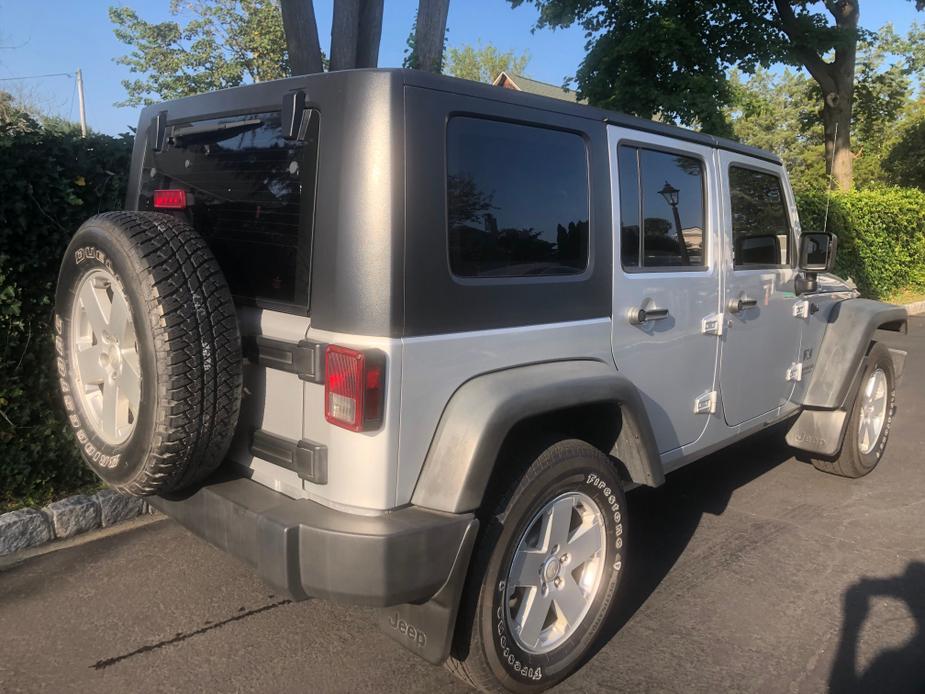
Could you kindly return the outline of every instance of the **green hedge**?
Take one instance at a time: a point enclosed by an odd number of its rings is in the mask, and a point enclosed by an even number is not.
[[[133,140],[127,135],[116,138],[96,134],[84,139],[72,130],[43,127],[21,116],[14,125],[0,122],[0,510],[24,503],[43,503],[53,495],[71,492],[95,480],[79,461],[77,450],[59,405],[54,366],[52,331],[53,294],[60,260],[72,234],[83,221],[99,211],[122,208]]]
[[[843,276],[852,277],[865,297],[882,298],[907,287],[925,287],[925,192],[915,188],[875,188],[848,192],[832,191],[827,228],[838,236],[836,272]],[[805,192],[797,195],[802,230],[822,230],[827,195],[822,192]]]

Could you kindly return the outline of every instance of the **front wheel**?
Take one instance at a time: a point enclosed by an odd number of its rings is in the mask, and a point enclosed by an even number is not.
[[[456,641],[447,667],[469,684],[485,691],[538,692],[567,678],[587,654],[611,608],[624,564],[625,500],[615,468],[602,452],[579,440],[561,440],[541,453],[501,500],[480,539],[460,615]]]
[[[879,343],[874,345],[868,354],[867,363],[846,427],[845,439],[841,450],[837,457],[830,459],[813,458],[812,462],[816,468],[825,472],[851,478],[858,478],[871,472],[879,462],[885,449],[889,435],[895,410],[895,374],[892,360],[888,348]]]

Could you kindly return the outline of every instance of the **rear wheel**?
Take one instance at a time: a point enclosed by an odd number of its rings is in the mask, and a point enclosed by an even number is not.
[[[84,458],[93,471],[118,491],[135,495],[163,494],[194,485],[217,468],[226,453],[237,422],[242,383],[241,346],[235,311],[227,283],[203,238],[188,225],[172,217],[159,213],[117,212],[94,216],[80,227],[68,248],[59,273],[55,311],[57,368],[65,408]]]
[[[623,555],[625,502],[617,472],[605,454],[580,440],[562,440],[550,446],[537,457],[499,502],[479,542],[461,609],[456,640],[448,667],[468,684],[486,691],[537,692],[559,683],[577,667],[588,652],[610,610],[623,568]]]
[[[834,459],[815,458],[811,461],[817,469],[844,477],[857,478],[865,475],[872,471],[880,461],[888,439],[895,410],[895,377],[892,360],[888,348],[878,343],[869,351],[867,363],[846,427],[845,438],[840,453]]]

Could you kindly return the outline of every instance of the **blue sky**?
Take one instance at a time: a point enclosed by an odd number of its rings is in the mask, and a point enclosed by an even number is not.
[[[114,63],[112,59],[127,52],[115,38],[106,12],[109,4],[125,4],[134,8],[142,17],[151,21],[167,20],[169,0],[124,0],[120,3],[103,0],[0,0],[0,78],[84,70],[88,124],[98,131],[115,134],[137,124],[137,108],[117,108],[113,104],[125,97],[120,81],[130,76],[125,68]],[[488,41],[502,50],[527,51],[531,57],[526,72],[531,77],[556,84],[574,73],[584,54],[584,37],[581,29],[531,31],[538,12],[528,4],[513,10],[507,0],[451,0],[448,28],[449,46]],[[0,82],[0,90],[23,91],[44,109],[76,120],[77,110],[73,78],[59,77],[53,78]],[[380,67],[399,66],[418,0],[386,0],[380,59]],[[861,25],[874,29],[891,20],[898,31],[904,31],[918,14],[909,0],[861,0]],[[328,51],[332,0],[314,0],[323,48]]]

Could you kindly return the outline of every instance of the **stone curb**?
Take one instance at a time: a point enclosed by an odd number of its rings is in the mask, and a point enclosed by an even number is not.
[[[42,509],[26,508],[13,511],[0,515],[0,557],[58,539],[70,538],[78,534],[106,527],[145,514],[158,512],[141,498],[123,495],[110,489],[103,489],[91,496],[75,495],[52,503]]]
[[[921,301],[906,304],[904,305],[909,315],[921,315],[925,314],[925,300]]]

